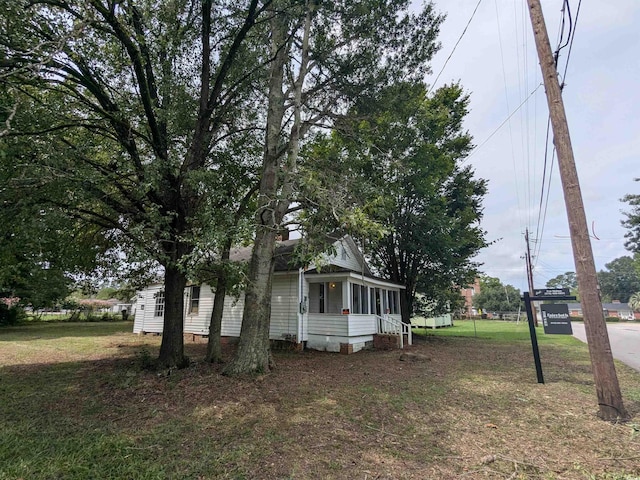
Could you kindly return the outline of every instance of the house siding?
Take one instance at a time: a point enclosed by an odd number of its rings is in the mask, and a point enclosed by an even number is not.
[[[209,332],[210,319],[213,308],[213,300],[214,296],[209,286],[205,285],[200,285],[200,292],[198,314],[189,313],[190,303],[190,299],[189,297],[191,290],[188,286],[185,290],[185,304],[184,327],[184,332],[202,335],[207,335]]]
[[[349,328],[348,332],[350,336],[367,335],[371,335],[377,332],[376,320],[375,316],[371,315],[363,314],[350,314],[349,317]]]
[[[332,352],[341,352],[341,344],[348,344],[352,345],[352,352],[355,353],[367,347],[367,344],[371,344],[373,341],[373,335],[368,335],[355,337],[351,336],[334,336],[314,335],[310,334],[307,343],[308,348],[316,350]]]
[[[289,336],[297,336],[298,304],[298,276],[296,272],[295,274],[275,275],[273,281],[271,307],[270,338],[275,339],[289,338]]]
[[[341,336],[347,337],[349,335],[348,328],[348,316],[346,315],[310,314],[309,317],[309,325],[308,327],[309,335]]]
[[[314,272],[305,278],[301,278],[298,270],[274,273],[272,285],[270,339],[305,341],[307,348],[340,352],[342,345],[349,344],[349,351],[357,351],[366,347],[377,330],[377,320],[373,314],[349,314],[347,309],[351,309],[352,283],[363,284],[381,291],[398,290],[395,284],[372,278],[351,278],[369,273],[368,266],[361,264],[363,259],[354,243],[349,238],[335,243],[336,255],[325,255],[325,264],[340,268],[323,272]],[[214,301],[214,294],[208,285],[200,285],[200,293],[197,313],[190,313],[192,287],[185,288],[184,333],[208,335],[210,318]],[[163,332],[163,317],[155,317],[155,295],[164,288],[158,284],[147,288],[138,294],[134,319],[134,332]],[[244,294],[238,298],[226,296],[222,324],[222,337],[240,337],[244,306]],[[322,309],[325,313],[308,313],[320,311],[318,283],[325,285]],[[381,306],[384,311],[386,297],[382,297]],[[366,297],[367,303],[372,299],[369,293]],[[310,285],[309,280],[316,281]]]
[[[227,295],[225,298],[224,308],[221,331],[221,335],[224,337],[239,337],[241,327],[244,308],[244,294],[237,298]]]
[[[359,257],[353,250],[349,242],[345,241],[339,241],[335,243],[336,254],[331,256],[325,255],[324,260],[327,264],[331,264],[339,267],[348,269],[359,273],[362,269],[362,265],[360,264]],[[343,257],[343,248],[345,254]]]
[[[309,333],[308,329],[309,327],[309,316],[307,312],[309,311],[309,305],[310,291],[309,293],[310,284],[302,279],[302,293],[301,297],[302,303],[302,313],[299,314],[300,327],[301,336],[300,341],[307,341]]]
[[[163,316],[155,317],[155,306],[156,300],[155,295],[159,292],[163,290],[163,285],[153,285],[138,294],[136,304],[134,322],[134,333],[161,333],[163,330]]]

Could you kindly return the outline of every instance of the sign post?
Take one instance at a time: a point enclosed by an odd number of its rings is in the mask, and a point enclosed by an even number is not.
[[[538,382],[543,384],[544,380],[541,363],[531,303],[532,301],[547,300],[575,300],[576,296],[571,296],[568,288],[552,288],[550,289],[534,289],[534,295],[530,296],[529,292],[524,292],[523,297],[525,304],[528,320],[532,347]],[[543,322],[546,333],[566,333],[568,322],[568,334],[572,334],[568,312],[568,308],[566,304],[547,304],[541,306],[543,314]],[[549,323],[556,329],[561,331],[547,331]],[[566,318],[563,316],[566,310]],[[549,313],[552,319],[550,320]]]
[[[531,341],[533,353],[537,376],[538,383],[544,384],[544,380],[540,357],[532,309],[531,304],[531,297],[529,296],[529,292],[524,292],[524,299],[528,320]]]

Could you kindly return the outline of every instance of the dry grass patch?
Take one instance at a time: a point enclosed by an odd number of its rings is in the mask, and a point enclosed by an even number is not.
[[[399,362],[400,352],[362,352],[349,356],[317,352],[275,353],[278,367],[273,373],[255,378],[233,379],[220,376],[220,368],[197,362],[185,370],[155,373],[140,368],[145,358],[157,355],[159,337],[140,337],[121,331],[105,335],[83,336],[92,347],[62,340],[69,335],[51,336],[45,353],[32,348],[33,362],[18,354],[27,340],[16,338],[5,340],[0,330],[3,365],[0,371],[0,478],[82,478],[303,479],[320,478],[349,479],[497,478],[586,479],[597,478],[620,479],[640,477],[640,407],[640,374],[620,365],[619,372],[627,406],[634,416],[630,424],[610,424],[598,420],[586,348],[579,344],[541,345],[546,385],[537,385],[529,345],[520,341],[429,337],[409,350],[428,359],[417,362]],[[206,344],[187,344],[188,355],[193,359],[203,358]]]

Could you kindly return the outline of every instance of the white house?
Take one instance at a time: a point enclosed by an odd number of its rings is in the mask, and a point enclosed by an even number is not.
[[[276,263],[273,281],[270,332],[270,339],[291,341],[311,349],[349,353],[356,352],[372,344],[376,334],[397,335],[400,346],[411,342],[411,329],[401,323],[399,294],[403,286],[373,276],[357,246],[348,235],[334,240],[333,246],[336,253],[323,255],[317,264],[301,268],[292,267],[290,263],[295,246],[300,240],[280,241],[276,251]],[[137,293],[134,307],[134,333],[161,333],[163,328],[164,296],[162,284],[154,284]],[[208,336],[214,295],[208,285],[192,285],[185,289],[184,333]],[[221,335],[227,337],[239,337],[245,298],[226,296]],[[236,250],[231,256],[232,260],[241,261],[248,259],[250,252],[249,248]]]

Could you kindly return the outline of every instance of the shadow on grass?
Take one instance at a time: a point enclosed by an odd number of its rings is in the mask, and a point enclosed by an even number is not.
[[[429,445],[428,457],[453,454],[445,439],[451,436],[446,424],[433,421],[412,428],[413,435],[406,434],[407,422],[390,425],[388,420],[403,413],[406,407],[430,405],[435,409],[441,389],[417,381],[424,370],[420,367],[410,368],[398,361],[396,352],[366,352],[353,358],[324,352],[275,353],[279,368],[267,376],[237,379],[220,376],[220,367],[198,363],[187,369],[157,374],[141,370],[139,350],[146,345],[122,345],[117,358],[92,361],[23,365],[0,368],[0,478],[297,478],[300,472],[316,472],[315,478],[338,478],[333,469],[348,467],[357,472],[372,467],[365,458],[400,458],[425,468],[425,445]],[[190,345],[188,350],[199,356],[207,345]],[[387,439],[403,439],[390,444]],[[316,452],[311,457],[303,452]]]
[[[52,339],[68,337],[85,337],[108,336],[118,333],[127,333],[132,332],[133,326],[133,322],[114,321],[114,322],[37,322],[15,326],[0,327],[0,342],[6,342],[25,341],[45,339]]]
[[[565,469],[574,467],[573,453],[580,450],[583,471],[599,473],[602,443],[620,449],[606,455],[636,455],[635,445],[628,443],[629,430],[612,430],[610,425],[594,420],[595,396],[587,385],[590,373],[587,350],[543,345],[541,349],[547,384],[538,386],[529,345],[460,338],[429,338],[407,350],[420,354],[420,362],[399,362],[400,351],[365,351],[349,356],[320,352],[273,352],[278,368],[266,376],[236,379],[220,376],[220,367],[197,362],[187,369],[154,373],[141,369],[142,355],[157,356],[157,342],[141,337],[129,342],[112,340],[113,357],[94,361],[29,364],[0,368],[0,478],[141,478],[148,479],[175,478],[362,478],[373,470],[382,478],[437,478],[458,478],[477,468],[488,453],[501,452],[505,457],[520,459],[519,470],[540,479],[547,473],[537,463],[562,479]],[[495,461],[490,467],[506,479],[514,472],[513,462]],[[186,344],[186,354],[195,359],[203,358],[206,344]],[[637,376],[624,376],[626,383],[638,389]],[[533,447],[545,462],[526,457]],[[225,347],[225,359],[231,358],[232,347]],[[636,413],[637,403],[626,406]]]

